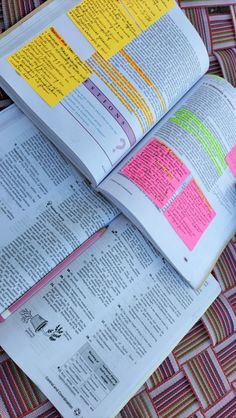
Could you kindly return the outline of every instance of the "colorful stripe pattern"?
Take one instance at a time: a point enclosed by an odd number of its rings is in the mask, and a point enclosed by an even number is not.
[[[236,288],[233,288],[231,289],[226,293],[228,301],[229,301],[230,305],[231,305],[234,312],[236,315]]]
[[[207,409],[209,407],[213,405],[230,390],[230,386],[227,379],[222,370],[212,349],[213,348],[209,348],[196,356],[183,366],[185,372],[188,379],[191,383],[191,385],[203,409]]]
[[[224,76],[230,83],[236,86],[236,4],[236,0],[179,0],[178,2],[185,12],[186,15],[197,30],[202,38],[207,48],[210,59],[210,65],[209,72],[220,76]]]
[[[179,371],[179,366],[173,354],[170,354],[152,375],[147,381],[146,384],[149,390],[150,390],[167,379],[171,377],[178,371]]]
[[[235,418],[236,404],[236,394],[234,390],[233,390],[223,398],[211,408],[210,409],[206,411],[205,416],[207,418]]]
[[[229,9],[229,13],[225,13],[221,15],[213,14],[209,16],[209,24],[211,29],[212,39],[213,48],[215,51],[234,47],[236,46],[235,33],[234,26],[230,10]]]
[[[45,1],[46,0],[1,0],[2,6],[3,18],[4,24],[4,28],[5,30],[12,26],[22,18],[28,14]]]
[[[220,285],[223,291],[229,290],[235,288],[235,276],[236,254],[236,239],[232,239],[228,245],[219,259],[214,269],[214,274]]]
[[[182,340],[174,350],[173,353],[179,364],[182,364],[189,360],[197,354],[210,346],[211,342],[209,335],[202,321],[200,319]]]
[[[149,396],[147,392],[143,391],[144,392],[140,393],[130,400],[127,405],[123,408],[121,412],[116,418],[155,418],[157,417],[154,405],[151,401]]]
[[[14,418],[24,416],[35,409],[38,409],[43,403],[47,402],[46,398],[16,365],[8,357],[7,359],[4,353],[2,355],[3,361],[1,361],[0,366],[0,412],[4,415],[2,411],[4,411],[5,415]]]
[[[229,382],[233,382],[236,381],[236,332],[229,337],[229,338],[225,340],[215,348],[215,352],[218,360],[226,377],[228,378]]]
[[[216,264],[213,273],[222,288],[222,293],[212,306],[183,339],[174,350],[122,410],[116,418],[236,418],[236,260],[236,236],[228,245]],[[194,24],[205,43],[210,57],[210,72],[227,78],[236,87],[236,0],[177,0],[190,20]],[[0,348],[0,418],[58,418],[61,416],[45,397]],[[45,0],[0,0],[0,32],[6,29]],[[9,105],[10,101],[2,90],[0,90],[0,108]]]
[[[202,320],[204,323],[211,338],[213,345],[219,344],[231,335],[236,332],[236,318],[234,312],[230,303],[222,293],[203,316]]]
[[[216,52],[215,51],[215,55],[218,59],[220,65],[222,69],[223,76],[233,85],[236,87],[236,48],[229,48],[229,49]]]
[[[172,379],[168,380],[161,385],[151,391],[150,392],[150,397],[153,404],[160,417],[161,418],[175,418],[183,416],[187,414],[191,416],[192,413],[198,408],[198,404],[197,399],[183,371],[181,371],[175,375]]]
[[[0,3],[0,33],[3,31],[4,27],[3,16],[2,3]]]

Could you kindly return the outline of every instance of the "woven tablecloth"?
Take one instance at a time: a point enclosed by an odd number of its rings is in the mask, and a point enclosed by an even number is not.
[[[201,319],[195,325],[169,356],[121,411],[118,417],[127,418],[236,418],[236,236],[229,244],[215,266],[213,273],[220,284],[222,290],[221,294]],[[179,0],[180,5],[201,36],[207,48],[210,58],[210,72],[224,77],[236,87],[236,0]],[[0,348],[0,418],[38,417],[45,418],[61,416],[45,397]],[[45,0],[0,0],[0,31],[4,31],[44,1]],[[11,102],[4,92],[0,89],[0,108],[7,107]]]

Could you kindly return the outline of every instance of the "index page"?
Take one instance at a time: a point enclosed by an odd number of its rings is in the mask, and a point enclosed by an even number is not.
[[[156,1],[140,2],[109,0],[58,1],[55,0],[25,23],[0,41],[1,54],[0,67],[0,84],[21,108],[74,163],[94,184],[98,184],[130,150],[202,76],[208,69],[208,54],[199,36],[180,9],[173,0],[160,1],[157,8]]]
[[[205,76],[171,112],[166,119],[150,132],[141,143],[101,184],[99,189],[125,213],[162,252],[182,275],[196,288],[210,272],[222,250],[236,230],[236,192],[234,172],[234,163],[236,159],[236,90],[224,80],[213,76]]]
[[[105,226],[118,214],[118,210],[92,189],[87,182],[77,171],[55,148],[15,105],[0,113],[0,128],[1,132],[0,153],[0,222],[1,226],[0,245],[0,314],[69,255],[73,252],[99,229]]]
[[[110,224],[107,231],[102,237],[50,283],[0,326],[0,344],[12,358],[38,386],[51,401],[63,416],[67,418],[78,416],[82,418],[110,418],[115,415],[200,317],[221,291],[218,284],[211,275],[202,289],[197,291],[193,290],[160,255],[132,224],[121,215]]]

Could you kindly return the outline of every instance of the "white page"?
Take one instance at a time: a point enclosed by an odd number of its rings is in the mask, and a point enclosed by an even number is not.
[[[98,230],[112,220],[118,214],[118,210],[101,196],[91,189],[87,182],[68,161],[56,149],[15,105],[0,113],[0,129],[1,133],[0,152],[0,222],[1,226],[0,245],[0,313],[31,287]]]
[[[57,277],[0,326],[0,344],[12,358],[38,386],[51,401],[64,417],[70,418],[79,410],[82,418],[110,418],[114,416],[162,361],[220,293],[220,287],[211,275],[201,290],[194,291],[154,249],[128,220],[121,216],[113,221],[104,235]]]
[[[208,69],[208,55],[200,37],[177,5],[153,25],[128,44],[122,51],[134,62],[130,65],[120,51],[107,62],[100,57],[95,60],[94,50],[65,13],[65,9],[68,10],[79,1],[69,1],[67,8],[65,2],[54,2],[48,6],[48,15],[52,14],[52,20],[45,16],[45,9],[37,14],[0,42],[2,57],[0,61],[0,78],[2,86],[21,108],[80,169],[93,183],[98,184],[144,135],[191,87]],[[7,57],[17,50],[49,26],[53,26],[73,49],[92,69],[92,74],[87,81],[66,96],[63,100],[52,108],[21,78],[7,61]]]
[[[198,84],[172,111],[165,120],[148,134],[142,142],[114,171],[98,188],[126,214],[163,253],[183,276],[195,287],[199,286],[203,279],[207,277],[221,252],[236,229],[236,197],[235,178],[225,159],[236,144],[236,90],[224,80],[210,76],[205,76]],[[149,184],[153,164],[147,157],[147,164],[142,172],[138,171],[141,166],[140,160],[136,160],[138,165],[132,167],[133,175],[128,171],[122,171],[130,162],[133,156],[148,143],[150,144],[153,137],[158,138],[163,144],[172,149],[179,160],[183,162],[184,170],[178,162],[174,176],[179,176],[179,172],[186,170],[185,175],[176,187],[172,184],[169,190],[160,178]],[[178,209],[168,211],[175,198],[191,188],[194,180],[203,194],[202,201],[206,198],[210,209],[201,214],[208,219],[203,228],[199,220],[200,235],[195,227],[194,223],[198,216],[196,200],[183,198]],[[193,122],[187,122],[187,131],[171,121],[180,107],[186,109],[199,119],[202,124],[198,126]],[[145,177],[149,169],[148,180],[141,184],[140,179]],[[191,248],[191,234],[196,237]],[[186,217],[188,212],[188,219],[195,217],[190,221],[183,221]],[[181,228],[185,231],[187,236],[182,235]],[[193,128],[193,134],[188,131]],[[186,232],[189,227],[191,232]]]

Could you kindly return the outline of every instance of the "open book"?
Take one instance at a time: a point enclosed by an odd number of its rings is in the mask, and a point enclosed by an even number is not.
[[[0,222],[1,226],[0,245],[0,321],[6,319],[12,311],[21,303],[24,296],[28,297],[31,289],[35,292],[48,281],[85,248],[103,233],[105,227],[119,215],[119,211],[101,195],[91,188],[87,181],[57,150],[18,108],[14,105],[0,112],[0,129],[1,133],[0,154]]]
[[[236,172],[236,91],[226,82],[216,76],[203,76],[209,66],[207,52],[197,33],[173,0],[147,1],[117,0],[66,0],[54,0],[1,39],[0,84],[19,106],[47,136],[97,188],[128,216],[186,279],[196,288],[209,274],[218,256],[236,229],[236,192],[234,176]]]
[[[213,277],[209,277],[201,290],[195,290],[185,281],[180,279],[177,273],[128,220],[121,215],[112,222],[100,239],[63,270],[6,321],[0,325],[0,343],[7,352],[38,386],[65,418],[77,416],[85,418],[110,418],[116,415],[119,411],[200,317],[220,292],[220,287]]]
[[[194,290],[143,236],[133,224],[120,214],[116,208],[90,186],[88,182],[14,104],[0,113],[1,142],[0,147],[0,218],[1,227],[0,246],[0,344],[37,385],[65,417],[103,418],[115,415],[187,332],[210,305],[220,292],[220,287],[211,275],[200,290]]]

